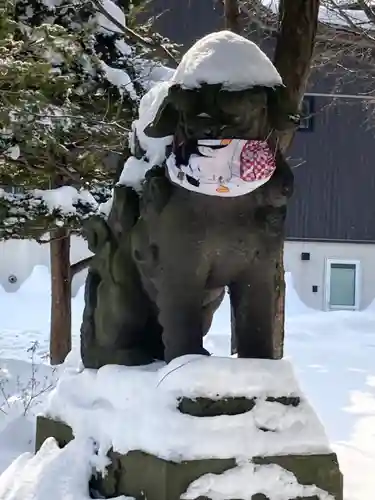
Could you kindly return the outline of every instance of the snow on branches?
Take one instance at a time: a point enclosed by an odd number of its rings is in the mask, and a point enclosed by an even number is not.
[[[72,230],[79,230],[84,220],[93,215],[105,216],[106,214],[101,210],[101,206],[89,191],[82,189],[78,190],[71,186],[65,186],[49,190],[30,190],[24,193],[10,193],[0,188],[0,219],[2,223],[0,227],[0,239],[32,237],[37,239],[46,232],[57,227],[68,226]]]
[[[144,59],[150,55],[150,45],[159,46],[167,58],[169,50],[157,41],[139,35],[126,25],[125,14],[112,0],[97,1],[91,0],[6,0],[0,8],[0,118],[0,186],[18,185],[25,190],[24,200],[1,196],[0,206],[7,205],[6,215],[0,207],[0,224],[7,228],[7,234],[11,234],[13,216],[4,220],[14,202],[18,213],[22,205],[23,214],[14,227],[16,234],[19,230],[19,221],[24,217],[28,220],[37,215],[32,208],[28,215],[25,201],[35,197],[35,188],[44,189],[56,184],[55,177],[59,178],[59,186],[70,186],[79,191],[102,182],[107,184],[114,180],[115,162],[108,160],[116,156],[120,158],[127,154],[128,133],[141,97],[155,76],[162,79],[164,68],[158,60]],[[72,217],[59,218],[69,224],[81,214],[80,210]],[[49,225],[50,212],[46,211],[46,224]],[[39,221],[45,209],[38,210]]]

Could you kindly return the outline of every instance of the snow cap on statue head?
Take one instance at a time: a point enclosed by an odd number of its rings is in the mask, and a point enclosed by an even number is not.
[[[184,55],[171,80],[175,84],[187,89],[196,89],[205,83],[211,85],[221,84],[223,90],[239,91],[259,86],[268,87],[276,87],[282,85],[282,80],[274,65],[267,56],[256,44],[233,32],[225,30],[209,34],[196,42]]]
[[[208,35],[196,42],[185,54],[170,81],[168,94],[160,105],[157,114],[144,132],[150,137],[163,137],[175,134],[177,127],[181,126],[186,131],[193,131],[198,137],[219,137],[205,133],[206,123],[208,130],[225,131],[226,138],[236,137],[264,139],[268,134],[269,119],[268,108],[276,88],[282,85],[281,77],[270,60],[256,44],[230,31],[219,31]]]

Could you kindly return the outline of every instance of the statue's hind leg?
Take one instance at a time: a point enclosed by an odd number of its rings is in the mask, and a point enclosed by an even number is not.
[[[161,327],[159,323],[155,306],[143,288],[139,272],[132,260],[127,245],[121,248],[109,239],[105,241],[99,254],[95,256],[86,281],[85,294],[85,306],[81,331],[81,352],[84,366],[88,368],[98,368],[106,364],[135,365],[147,364],[157,359],[163,359],[163,349],[161,337]]]
[[[100,275],[94,270],[90,270],[86,281],[85,300],[85,307],[81,329],[81,352],[83,364],[87,368],[99,368],[107,364],[115,364],[131,366],[147,364],[157,359],[163,359],[164,354],[161,336],[161,328],[158,322],[157,315],[153,309],[149,299],[141,288],[141,283],[129,282],[127,288],[122,282],[120,287],[112,283],[108,287],[106,282],[102,281]]]

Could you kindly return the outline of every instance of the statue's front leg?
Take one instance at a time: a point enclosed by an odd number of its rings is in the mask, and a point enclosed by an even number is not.
[[[163,328],[163,341],[165,349],[165,360],[168,362],[175,358],[188,354],[209,354],[203,347],[204,324],[203,305],[205,284],[207,277],[207,273],[201,257],[192,248],[190,252],[188,246],[183,251],[180,246],[169,247],[169,255],[160,261],[157,283],[157,303],[159,311],[159,321]]]
[[[258,358],[275,359],[279,358],[279,352],[276,348],[277,342],[275,336],[277,332],[275,327],[277,315],[277,303],[279,295],[278,281],[279,269],[277,244],[272,252],[267,248],[259,248],[260,257],[249,265],[248,269],[244,269],[240,276],[229,285],[231,307],[232,345],[235,344],[238,356],[244,358]],[[268,245],[273,244],[268,241]]]

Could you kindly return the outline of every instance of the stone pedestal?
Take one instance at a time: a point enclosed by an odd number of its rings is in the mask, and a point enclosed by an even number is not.
[[[111,461],[106,477],[93,477],[91,487],[107,499],[121,495],[131,496],[138,500],[178,500],[186,491],[191,483],[207,473],[220,474],[236,466],[236,459],[210,459],[185,461],[178,463],[170,462],[140,451],[132,451],[124,455],[115,452],[111,450],[108,455]],[[330,494],[334,500],[343,500],[343,480],[335,453],[316,455],[295,455],[256,457],[252,459],[255,464],[276,464],[291,472],[296,476],[298,483],[305,485],[315,485]],[[61,447],[65,446],[73,437],[72,429],[64,423],[41,416],[37,420],[36,447],[37,452],[47,437],[54,437]],[[319,500],[319,496],[307,497],[296,497],[289,500]],[[262,493],[253,496],[251,500],[269,500]],[[233,408],[236,404],[234,399],[228,406]],[[200,407],[200,415],[204,407]],[[236,403],[241,406],[243,401]],[[194,406],[190,401],[187,405]]]
[[[123,495],[134,497],[138,500],[178,500],[192,482],[206,473],[220,474],[237,465],[234,459],[221,460],[215,459],[188,461],[177,463],[169,462],[144,452],[134,451],[122,455],[111,450],[108,455],[112,462],[108,470],[108,474],[104,477],[93,478],[91,487],[107,498]],[[65,445],[74,437],[71,428],[63,423],[43,417],[38,417],[37,422],[36,452],[47,437],[54,437],[61,447]]]
[[[228,495],[225,500],[237,500],[241,498],[256,500],[273,500],[273,495],[267,492],[267,485],[259,483],[259,477],[271,470],[277,491],[287,491],[289,481],[297,486],[298,495],[286,493],[285,500],[343,500],[343,480],[336,456],[325,443],[325,437],[320,423],[301,393],[292,385],[294,376],[285,361],[275,361],[273,365],[253,360],[228,360],[223,364],[222,373],[218,372],[217,393],[212,393],[216,383],[212,376],[218,362],[211,359],[204,362],[205,367],[201,374],[185,367],[186,374],[174,382],[171,368],[169,386],[164,372],[158,379],[167,386],[160,395],[176,398],[166,400],[172,415],[172,428],[165,427],[165,435],[169,449],[176,443],[176,460],[170,460],[152,453],[135,449],[122,454],[115,449],[115,443],[108,453],[111,463],[105,476],[92,477],[91,488],[105,498],[112,498],[121,495],[133,497],[137,500],[178,500],[183,497],[193,500],[216,499],[214,494],[199,494],[194,497],[188,487],[207,474],[214,474],[214,480],[232,472],[236,473],[243,464],[250,464],[249,477],[245,475],[245,482],[257,485],[250,495],[235,496]],[[70,426],[62,422],[64,418],[63,403],[70,404],[64,389],[60,389],[60,410],[37,418],[36,451],[47,437],[54,437],[61,447],[73,439],[74,434]],[[233,394],[228,394],[231,384],[230,377],[238,378],[240,372],[234,373],[233,367],[238,368],[237,362],[244,368],[249,367],[250,372],[244,374]],[[155,421],[155,415],[143,414],[139,424],[145,433]],[[186,437],[173,433],[181,422],[187,426]],[[273,372],[275,367],[289,390],[282,394],[283,381],[275,379]],[[231,446],[231,451],[225,454],[226,447],[216,446],[216,437]],[[142,395],[133,390],[134,406],[138,404]],[[211,380],[202,389],[201,375]],[[75,402],[78,390],[80,375],[76,375]],[[128,371],[130,375],[136,387],[135,371]],[[211,449],[203,440],[207,431],[207,441],[211,440]],[[278,475],[290,478],[278,483]],[[262,469],[262,473],[255,478],[254,473]],[[77,427],[82,434],[83,427],[80,423]],[[197,429],[196,440],[191,429]],[[238,395],[242,386],[244,395]],[[124,425],[124,434],[130,430]],[[251,374],[252,369],[256,370],[252,379]],[[217,434],[210,434],[212,427]],[[259,373],[262,366],[265,373]],[[264,392],[258,388],[264,385]],[[77,419],[71,426],[77,425]]]

